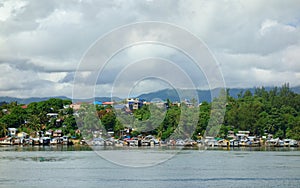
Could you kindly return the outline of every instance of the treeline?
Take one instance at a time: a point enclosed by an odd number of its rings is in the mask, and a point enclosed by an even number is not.
[[[220,132],[221,136],[225,136],[228,130],[249,130],[253,135],[261,136],[267,133],[273,134],[274,137],[287,138],[292,138],[300,141],[300,95],[295,93],[290,89],[289,84],[285,84],[279,88],[275,87],[269,91],[266,91],[264,87],[257,88],[253,94],[248,90],[239,94],[237,100],[229,96],[228,95],[225,119]]]
[[[30,103],[25,109],[19,104],[13,102],[9,104],[1,103],[0,120],[0,136],[6,135],[9,127],[14,127],[24,132],[31,133],[43,130],[56,129],[62,129],[65,135],[81,137],[74,132],[79,128],[84,135],[90,135],[91,132],[101,129],[108,131],[114,132],[116,138],[124,135],[124,128],[132,128],[131,136],[152,134],[164,140],[168,138],[191,138],[196,139],[206,134],[226,138],[228,131],[236,131],[243,130],[250,131],[252,135],[261,136],[268,134],[272,134],[276,137],[300,140],[300,95],[292,91],[287,83],[280,87],[276,87],[267,91],[264,87],[256,88],[254,94],[248,90],[241,92],[236,99],[229,95],[229,90],[220,92],[227,92],[225,100],[215,99],[212,103],[204,102],[199,105],[193,99],[189,105],[183,102],[179,106],[168,99],[164,107],[155,105],[156,104],[145,105],[141,108],[131,113],[125,110],[116,110],[109,106],[82,104],[80,110],[74,114],[72,108],[64,108],[64,106],[72,104],[70,100],[50,99],[46,101]],[[53,118],[46,115],[49,113],[57,113],[59,117]],[[226,110],[222,114],[222,110],[218,109],[218,105],[223,106]],[[213,109],[211,105],[215,105]]]
[[[268,91],[263,87],[256,88],[253,94],[249,89],[239,93],[238,97],[234,98],[229,95],[229,90],[225,91],[228,95],[219,95],[223,97],[226,96],[227,100],[214,99],[213,103],[203,102],[195,112],[192,108],[187,107],[185,103],[181,103],[181,105],[172,105],[171,101],[167,101],[167,111],[163,113],[153,106],[146,106],[134,112],[133,116],[140,121],[135,120],[132,124],[136,129],[135,135],[143,133],[156,135],[160,138],[165,139],[171,136],[175,138],[177,136],[192,135],[192,139],[197,139],[199,135],[214,135],[218,137],[226,138],[230,130],[236,132],[240,130],[250,131],[250,135],[262,136],[270,134],[277,138],[290,138],[300,140],[300,95],[294,92],[290,89],[289,84],[285,84],[281,87],[275,87]],[[213,116],[211,114],[218,114],[222,115],[221,110],[216,107],[212,108],[212,103],[216,106],[220,105],[225,105],[226,110],[223,117]],[[163,114],[164,118],[162,119],[160,114]],[[195,118],[195,114],[200,115]],[[123,117],[119,115],[117,117]]]
[[[132,136],[143,134],[150,134],[155,135],[161,139],[191,137],[196,139],[204,135],[213,135],[219,137],[226,138],[229,131],[239,132],[239,130],[250,131],[250,135],[261,136],[271,134],[275,137],[284,138],[290,138],[300,140],[300,95],[294,92],[290,89],[289,84],[285,84],[281,87],[275,87],[268,91],[263,87],[256,88],[253,94],[249,89],[239,93],[238,97],[234,98],[229,95],[229,90],[225,91],[227,95],[219,95],[223,97],[226,96],[226,100],[214,99],[213,103],[203,102],[198,107],[190,108],[184,103],[174,105],[171,101],[167,100],[166,108],[160,108],[153,104],[145,105],[140,109],[135,111],[131,115],[123,111],[109,111],[108,116],[99,116],[103,121],[105,128],[115,131],[117,135],[126,127],[133,127]],[[225,113],[222,114],[222,108],[218,109],[218,105],[220,106],[225,105]],[[195,100],[192,101],[192,106],[195,106]],[[211,105],[215,105],[214,109]]]
[[[8,132],[8,128],[18,128],[19,133],[22,131],[31,134],[35,134],[40,131],[45,131],[50,129],[54,130],[61,129],[65,135],[75,136],[75,132],[78,128],[75,119],[73,115],[73,109],[69,107],[67,108],[63,108],[73,103],[69,100],[65,100],[53,98],[46,101],[36,102],[31,103],[28,105],[17,104],[17,102],[13,102],[9,103],[2,102],[0,108],[0,137],[6,136]],[[54,113],[58,115],[54,117],[49,115],[48,113]]]

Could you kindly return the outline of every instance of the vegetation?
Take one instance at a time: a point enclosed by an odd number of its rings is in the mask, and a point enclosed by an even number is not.
[[[248,91],[242,92],[236,100],[228,95],[228,103],[226,111],[225,120],[220,133],[222,137],[226,136],[228,130],[249,130],[252,134],[260,136],[264,135],[266,133],[274,134],[274,137],[287,138],[292,138],[300,141],[300,95],[291,91],[288,84],[284,84],[280,89],[276,87],[269,91],[267,91],[262,87],[255,90],[254,94]]]
[[[126,127],[133,129],[132,135],[147,134],[155,135],[163,140],[170,138],[190,138],[197,139],[199,135],[218,133],[219,137],[227,138],[228,131],[246,130],[257,136],[262,136],[268,133],[281,138],[289,138],[300,140],[300,95],[295,93],[290,89],[288,84],[285,84],[279,88],[275,87],[268,91],[263,87],[257,88],[253,94],[248,90],[240,93],[236,99],[227,94],[226,104],[223,104],[220,99],[214,99],[213,103],[203,102],[197,107],[194,103],[192,107],[184,103],[180,105],[174,105],[169,99],[164,107],[157,107],[155,104],[145,105],[141,108],[130,113],[122,110],[115,110],[112,106],[92,105],[84,104],[74,117],[72,108],[63,108],[72,103],[71,101],[59,99],[50,99],[46,101],[30,103],[26,108],[16,102],[8,103],[2,102],[0,109],[0,138],[8,133],[8,127],[14,127],[30,134],[41,131],[61,129],[65,135],[79,137],[80,135],[75,131],[79,128],[84,132],[102,129],[108,131],[113,131],[116,137],[120,136]],[[220,118],[212,118],[212,114],[222,114],[218,106],[226,105],[226,110],[225,115]],[[48,113],[57,113],[59,116],[55,118],[47,116]],[[217,105],[213,109],[212,105]]]
[[[16,102],[6,103],[2,103],[0,110],[0,137],[6,136],[8,132],[7,128],[17,128],[21,131],[31,134],[41,131],[46,131],[50,129],[54,130],[61,129],[65,135],[75,136],[75,130],[78,129],[75,119],[73,115],[73,109],[69,107],[64,109],[64,106],[72,104],[70,100],[65,100],[52,98],[46,101],[38,102],[34,102],[27,105],[17,104]],[[57,113],[57,117],[46,116],[49,113]]]

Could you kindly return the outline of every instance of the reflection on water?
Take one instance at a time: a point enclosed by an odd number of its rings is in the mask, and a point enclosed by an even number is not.
[[[101,146],[95,146],[91,147],[86,145],[75,145],[71,146],[61,145],[53,145],[49,146],[0,146],[0,152],[7,151],[20,151],[18,152],[27,151],[91,151],[96,150],[94,151],[109,150],[139,150],[137,151],[143,150],[147,151],[156,150],[170,151],[175,150],[188,150],[207,151],[205,150],[212,151],[266,151],[300,151],[300,147],[229,147],[231,148],[223,147],[194,147],[172,146],[165,146],[145,147],[147,146],[141,147],[123,147]]]
[[[83,145],[74,146],[56,145],[52,145],[50,146],[6,146],[0,147],[0,152],[3,151],[20,151],[18,152],[27,151],[90,151],[93,149],[88,146],[81,146]]]

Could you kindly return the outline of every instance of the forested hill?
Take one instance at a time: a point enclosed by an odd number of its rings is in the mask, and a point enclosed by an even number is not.
[[[77,112],[79,119],[75,120],[73,113],[73,108],[67,107],[73,101],[52,98],[46,101],[31,103],[25,107],[21,104],[15,102],[0,105],[0,138],[6,135],[9,128],[13,127],[30,134],[37,131],[42,131],[61,129],[65,135],[81,137],[76,133],[78,122],[80,126],[84,125],[85,130],[103,129],[100,125],[104,126],[106,130],[113,130],[116,136],[121,134],[125,127],[131,127],[135,129],[135,135],[144,134],[149,134],[154,135],[164,140],[171,135],[175,138],[180,138],[181,135],[189,135],[191,130],[195,129],[193,139],[196,139],[198,134],[203,135],[212,135],[218,132],[218,137],[226,138],[229,131],[248,130],[252,135],[261,136],[268,134],[273,134],[275,138],[291,138],[296,140],[300,140],[300,95],[291,90],[287,83],[281,87],[268,90],[264,88],[256,88],[253,94],[249,89],[238,93],[236,98],[230,95],[227,96],[226,107],[226,111],[224,117],[224,121],[215,117],[210,117],[212,113],[220,114],[220,109],[212,109],[212,103],[204,102],[200,106],[188,107],[185,102],[180,105],[176,105],[167,99],[166,112],[161,120],[162,111],[155,103],[144,105],[140,108],[133,111],[133,113],[129,113],[125,110],[113,111],[113,106],[107,105],[96,105],[97,115],[101,121],[94,118],[95,112],[89,114],[92,116],[85,116],[88,110],[94,110],[94,104],[83,104],[83,108]],[[222,106],[224,103],[216,97],[214,101],[216,105]],[[47,115],[49,113],[57,113],[57,118],[52,118]],[[184,126],[177,129],[180,122],[184,122]],[[209,121],[213,126],[208,128]],[[144,131],[149,129],[149,133]],[[222,118],[224,116],[217,116]],[[198,119],[196,123],[195,119]]]
[[[64,100],[70,100],[70,99],[64,96],[47,97],[38,97],[22,98],[13,97],[3,96],[5,97],[0,97],[0,101],[3,102],[9,103],[13,102],[17,102],[19,104],[28,104],[34,102],[39,102],[49,100],[51,98],[56,98]]]
[[[181,96],[191,99],[195,95],[193,90],[178,90],[164,89],[166,90],[162,90],[145,94],[143,94],[139,96],[138,97],[147,101],[150,101],[154,99],[160,99],[164,100],[169,99],[172,101],[180,101]],[[219,94],[220,89],[213,89],[211,90],[197,90],[197,94],[199,98],[199,102],[211,102],[213,98]],[[229,88],[229,95],[234,98],[238,98],[239,95],[241,95],[246,91],[250,91],[253,95],[255,92],[256,88],[252,87],[254,88]],[[290,90],[298,94],[300,94],[300,86],[295,87],[289,89],[292,89]],[[264,87],[265,91],[270,91],[276,87]]]
[[[19,104],[29,104],[35,102],[39,102],[48,100],[52,98],[60,99],[65,100],[71,100],[73,99],[64,96],[46,97],[37,97],[23,98],[9,97],[5,96],[7,97],[0,97],[0,103],[6,102],[7,103],[16,102]],[[94,99],[84,99],[86,100],[78,99],[74,99],[73,101],[78,102],[76,101],[85,102],[91,102],[95,100],[98,101],[108,101],[112,100],[117,101],[123,100],[117,97],[112,97],[114,98],[108,97],[97,97]]]

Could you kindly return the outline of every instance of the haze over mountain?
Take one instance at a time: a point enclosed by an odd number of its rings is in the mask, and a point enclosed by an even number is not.
[[[159,99],[164,100],[169,99],[172,101],[180,101],[180,97],[182,99],[186,98],[188,99],[192,99],[192,98],[188,96],[196,96],[191,94],[195,91],[191,90],[178,90],[164,89],[166,90],[162,90],[145,94],[143,94],[137,97],[147,100],[145,101],[150,101],[155,99]],[[211,102],[214,97],[218,96],[220,89],[216,88],[218,89],[206,90],[195,90],[197,91],[198,99],[199,102],[208,101],[206,102]],[[229,95],[235,98],[237,98],[239,94],[244,92],[248,89],[252,94],[256,91],[254,87],[252,88],[229,88]],[[300,86],[296,86],[298,87],[293,87],[290,89],[296,93],[300,94]],[[268,91],[274,88],[275,87],[266,87],[264,88]],[[181,95],[182,97],[179,96]]]
[[[215,97],[219,95],[220,89],[216,88],[211,90],[196,90],[196,94],[194,90],[182,89],[174,90],[176,89],[166,89],[152,92],[143,94],[136,96],[141,99],[148,101],[154,101],[159,99],[165,101],[163,100],[169,99],[172,101],[181,101],[180,98],[182,99],[186,98],[187,99],[191,99],[198,94],[198,101],[201,102],[205,101],[209,102]],[[78,99],[72,99],[64,96],[48,97],[38,97],[22,98],[10,97],[6,96],[4,97],[0,97],[0,102],[6,102],[8,103],[16,101],[20,104],[28,104],[32,102],[36,102],[43,101],[53,98],[68,99],[74,102],[84,101],[89,102],[96,101],[100,101],[104,102],[113,100],[118,102],[123,100],[123,98],[117,97],[98,97],[91,99],[84,99],[86,100]],[[231,97],[237,98],[239,94],[249,90],[253,93],[255,92],[255,87],[251,88],[229,88],[229,93]],[[300,94],[300,86],[293,87],[290,89],[296,93]],[[268,91],[270,90],[275,87],[264,87]]]

